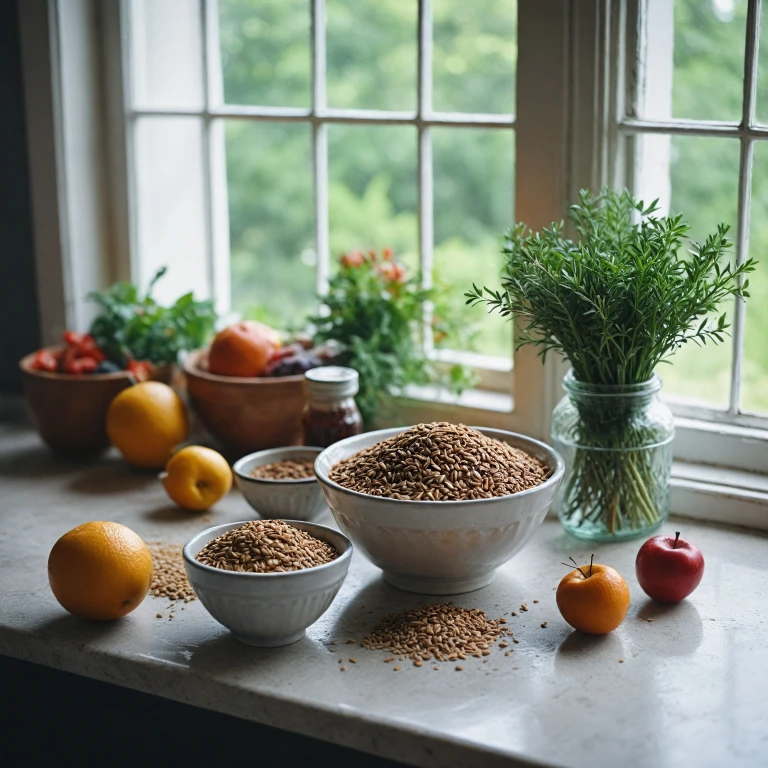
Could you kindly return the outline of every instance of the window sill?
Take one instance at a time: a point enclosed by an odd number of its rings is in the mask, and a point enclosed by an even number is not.
[[[671,485],[671,509],[674,514],[697,519],[742,526],[768,531],[768,475],[686,462],[674,462]]]

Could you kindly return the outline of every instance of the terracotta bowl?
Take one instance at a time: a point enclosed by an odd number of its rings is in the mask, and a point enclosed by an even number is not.
[[[207,370],[207,349],[189,353],[183,365],[190,400],[205,427],[227,450],[240,456],[264,449],[299,444],[302,437],[301,418],[305,403],[302,375],[270,378],[229,377],[211,374]]]
[[[97,455],[109,447],[105,424],[107,410],[113,398],[132,383],[132,377],[125,371],[77,376],[42,371],[32,368],[35,352],[23,358],[19,363],[22,374],[24,392],[34,425],[44,442],[56,453],[72,456],[85,455]],[[53,347],[48,350],[56,353],[59,348]]]
[[[77,376],[42,371],[32,368],[35,352],[18,362],[22,373],[23,389],[34,426],[46,444],[55,452],[64,456],[82,456],[97,455],[105,451],[110,445],[106,430],[106,414],[113,397],[133,383],[131,375],[125,371]],[[170,385],[177,371],[177,365],[155,366],[150,378]],[[47,348],[51,353],[58,353],[62,348],[56,346]]]

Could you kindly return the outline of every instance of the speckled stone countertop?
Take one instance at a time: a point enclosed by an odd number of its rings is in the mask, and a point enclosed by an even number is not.
[[[347,581],[328,613],[295,645],[279,649],[256,649],[239,644],[194,601],[168,621],[167,600],[150,597],[126,619],[104,625],[81,622],[60,609],[47,586],[46,559],[53,542],[63,533],[85,520],[104,519],[126,523],[148,541],[182,542],[207,525],[250,518],[251,510],[235,491],[211,513],[188,515],[169,505],[155,476],[133,471],[111,454],[90,467],[67,464],[52,458],[33,434],[21,428],[3,427],[0,440],[0,653],[308,735],[418,766],[645,766],[766,766],[768,760],[768,540],[764,535],[686,521],[670,524],[703,550],[707,563],[703,583],[690,600],[673,607],[661,607],[644,598],[633,575],[637,543],[594,547],[567,537],[555,521],[547,521],[528,548],[505,566],[489,588],[455,598],[456,604],[484,609],[493,618],[505,615],[519,640],[508,657],[497,648],[486,662],[471,658],[458,673],[452,664],[416,668],[406,661],[396,673],[383,652],[370,652],[344,641],[360,640],[382,614],[418,605],[422,599],[384,585],[377,569],[356,554]],[[628,579],[633,601],[625,623],[610,636],[595,638],[572,633],[557,612],[553,590],[566,569],[559,563],[571,555],[585,561],[593,550],[597,561],[612,564]],[[337,657],[358,659],[340,673]],[[518,612],[523,601],[531,610]],[[335,653],[329,641],[340,641]]]

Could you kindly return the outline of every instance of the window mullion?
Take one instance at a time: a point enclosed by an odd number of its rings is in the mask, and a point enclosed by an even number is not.
[[[203,118],[203,147],[204,201],[206,216],[207,251],[211,296],[219,313],[224,315],[229,311],[231,303],[230,276],[230,257],[228,195],[226,169],[226,150],[225,127],[223,121],[212,117],[212,111],[223,102],[218,23],[218,0],[202,0],[201,7],[202,18],[203,88],[205,112]]]
[[[432,29],[431,0],[419,0],[418,30],[417,117],[418,143],[418,203],[420,267],[423,288],[431,288],[433,283],[434,212],[433,197],[433,176],[431,128],[423,122],[431,115],[432,93]],[[424,347],[426,353],[430,353],[433,347],[432,322],[432,308],[429,304],[425,310],[424,323]]]
[[[327,125],[318,117],[326,108],[326,35],[325,0],[312,0],[311,11],[312,103],[311,111],[312,129],[312,150],[314,177],[316,272],[316,291],[321,295],[327,292],[330,269],[329,235],[328,184],[328,154]]]
[[[747,19],[744,70],[744,87],[742,119],[742,126],[745,131],[751,127],[754,121],[756,93],[761,0],[750,0]],[[736,249],[736,262],[739,267],[748,258],[752,176],[752,170],[754,155],[754,141],[745,133],[741,140],[738,201],[738,219]],[[729,414],[735,417],[740,410],[744,348],[744,336],[746,315],[744,300],[736,299],[734,308],[733,341]]]

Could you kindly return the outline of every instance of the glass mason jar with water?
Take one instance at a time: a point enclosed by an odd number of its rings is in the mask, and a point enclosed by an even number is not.
[[[641,384],[621,386],[595,385],[579,382],[570,370],[562,383],[567,394],[554,409],[552,421],[552,442],[566,462],[566,473],[556,502],[560,519],[566,530],[580,538],[602,541],[616,541],[644,536],[660,527],[668,515],[674,424],[671,411],[658,397],[662,382],[656,375]]]

